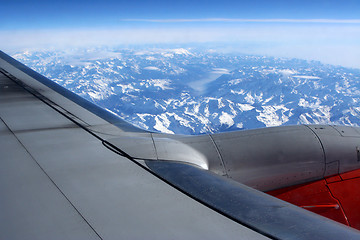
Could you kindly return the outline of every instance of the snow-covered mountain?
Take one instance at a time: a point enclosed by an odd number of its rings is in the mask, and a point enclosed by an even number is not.
[[[227,54],[191,49],[157,49],[147,50],[98,48],[100,49],[80,49],[69,51],[40,51],[16,53],[13,57],[72,91],[117,114],[126,120],[144,129],[172,133],[194,134],[284,125],[317,123],[330,124],[360,125],[360,70],[322,64],[318,62],[295,59],[284,59],[256,56]]]

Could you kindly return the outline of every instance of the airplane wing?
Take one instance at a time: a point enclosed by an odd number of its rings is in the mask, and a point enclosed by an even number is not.
[[[0,51],[0,239],[228,239],[360,239],[358,231],[275,198],[231,179],[240,175],[229,173],[229,166],[233,163],[231,154],[236,146],[232,139],[239,140],[231,133],[216,135],[186,136],[166,135],[153,133],[136,128],[109,112],[83,99],[23,65]],[[315,160],[313,167],[323,170]],[[240,176],[252,176],[248,170]],[[296,133],[307,131],[300,127]],[[249,180],[251,185],[259,182]]]

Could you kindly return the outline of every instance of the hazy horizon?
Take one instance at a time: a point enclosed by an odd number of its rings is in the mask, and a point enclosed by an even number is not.
[[[0,42],[1,50],[10,53],[34,49],[68,49],[82,47],[132,45],[132,46],[149,44],[186,46],[193,45],[211,46],[223,51],[279,57],[296,58],[308,60],[317,60],[327,64],[340,65],[345,67],[360,68],[360,1],[281,1],[271,2],[262,0],[252,1],[224,1],[220,3],[216,1],[158,1],[151,3],[143,1],[107,1],[101,2],[80,0],[57,3],[42,1],[37,1],[29,3],[23,0],[16,0],[4,3],[4,12],[0,18]]]

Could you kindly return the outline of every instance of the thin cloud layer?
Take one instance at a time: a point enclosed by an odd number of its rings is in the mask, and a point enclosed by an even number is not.
[[[19,51],[26,49],[63,48],[101,46],[136,45],[147,44],[206,44],[211,43],[221,45],[222,49],[231,52],[239,52],[249,54],[257,54],[273,56],[319,60],[327,63],[360,68],[360,24],[316,24],[294,23],[279,24],[259,23],[249,24],[222,24],[212,25],[207,24],[188,27],[182,24],[157,24],[146,27],[123,27],[104,29],[75,29],[4,31],[0,31],[0,44],[3,50],[9,52]]]
[[[298,23],[316,23],[349,24],[360,24],[360,19],[251,19],[231,18],[205,18],[201,19],[121,19],[121,21],[130,22],[142,22],[165,23],[181,23],[212,22],[227,23],[225,22],[242,23]]]

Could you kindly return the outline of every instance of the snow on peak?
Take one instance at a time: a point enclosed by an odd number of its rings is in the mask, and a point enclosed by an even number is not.
[[[315,80],[322,79],[320,77],[314,76],[299,75],[294,75],[296,76],[291,76],[295,78],[310,79]]]
[[[227,125],[229,127],[233,126],[234,124],[233,116],[228,113],[224,112],[223,111],[219,118],[220,124],[223,125]]]
[[[275,106],[262,106],[263,110],[262,111],[258,110],[255,110],[260,113],[258,114],[260,115],[256,116],[257,120],[265,124],[266,127],[280,126],[281,125],[289,120],[289,116],[293,115],[292,114],[291,111],[288,116],[284,114],[290,110],[283,105],[277,105],[279,106],[273,105]]]
[[[171,81],[167,79],[151,79],[147,81],[147,85],[148,84],[155,87],[159,87],[162,91],[163,90],[173,89],[170,87]]]
[[[160,71],[161,70],[157,67],[152,66],[149,66],[144,68],[146,70]]]
[[[279,74],[280,73],[285,76],[287,76],[292,75],[297,73],[299,72],[289,69],[281,69],[283,70],[279,70]]]
[[[174,132],[168,129],[171,123],[169,119],[167,118],[166,114],[162,114],[160,115],[155,117],[155,121],[156,123],[154,127],[154,129],[155,129],[161,132],[165,133],[174,134]]]
[[[242,79],[232,79],[234,80],[230,80],[229,83],[230,86],[239,84],[240,83],[244,80]]]
[[[184,55],[189,56],[187,55],[192,55],[189,51],[183,48],[179,48],[177,49],[173,49],[172,52],[174,52],[176,54],[180,55]]]
[[[93,92],[88,92],[88,95],[93,99],[101,100],[100,99],[102,98],[101,94]]]

